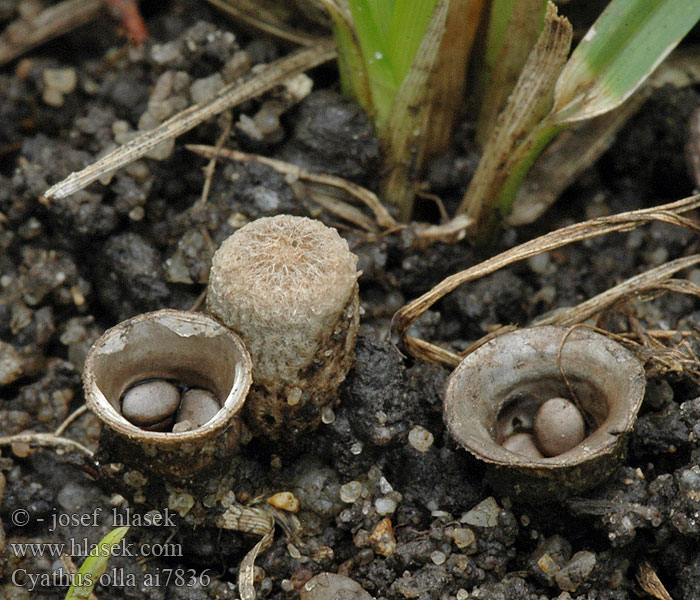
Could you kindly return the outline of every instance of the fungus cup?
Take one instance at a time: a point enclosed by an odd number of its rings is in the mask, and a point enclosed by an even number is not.
[[[357,257],[349,251],[347,243],[335,230],[308,218],[281,215],[257,220],[245,226],[224,241],[213,257],[207,294],[208,312],[241,336],[253,360],[253,384],[245,408],[247,422],[253,431],[274,439],[292,439],[300,433],[318,427],[322,409],[336,401],[338,388],[351,366],[353,349],[359,324],[359,307]]]
[[[169,480],[180,480],[209,469],[223,469],[227,462],[222,460],[232,455],[237,449],[241,428],[240,412],[252,380],[250,358],[243,344],[237,336],[206,315],[167,309],[141,315],[125,321],[108,330],[92,346],[85,361],[83,379],[87,404],[103,424],[98,456],[102,462],[123,463],[146,473],[155,473]],[[221,408],[202,425],[186,431],[149,431],[127,420],[122,413],[122,397],[135,384],[153,379],[175,381],[182,386],[210,390],[219,400]]]
[[[598,485],[611,475],[624,457],[626,444],[644,395],[645,381],[643,366],[629,351],[607,337],[589,330],[545,326],[523,329],[503,335],[485,344],[463,359],[449,379],[444,404],[446,424],[453,437],[474,456],[490,465],[489,482],[499,493],[524,501],[555,501]],[[563,371],[575,395],[574,399],[587,424],[586,437],[571,449],[555,456],[538,457],[507,449],[502,445],[506,439],[531,426],[538,409],[546,400],[559,397],[571,398],[571,392],[559,368]]]

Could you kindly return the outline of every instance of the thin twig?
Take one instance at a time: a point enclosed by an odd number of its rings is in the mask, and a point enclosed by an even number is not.
[[[310,46],[319,40],[300,30],[292,28],[285,23],[281,22],[268,11],[264,10],[258,3],[247,0],[207,0],[213,5],[237,19],[263,32],[283,40],[303,46]]]
[[[334,42],[330,40],[323,40],[315,45],[293,53],[272,63],[264,70],[253,78],[241,84],[234,82],[224,87],[210,100],[190,107],[172,117],[157,127],[141,135],[82,170],[72,174],[46,191],[41,200],[44,204],[55,198],[64,198],[82,189],[105,175],[123,167],[140,158],[165,141],[179,136],[210,118],[243,102],[259,96],[292,77],[332,59],[337,55]]]
[[[444,296],[463,284],[485,276],[511,264],[566,245],[614,232],[627,232],[652,221],[659,221],[688,228],[696,232],[700,232],[700,224],[681,215],[700,206],[700,195],[696,195],[665,205],[598,218],[568,226],[517,246],[474,266],[448,277],[423,295],[401,308],[394,316],[394,323],[405,348],[415,357],[455,367],[461,360],[459,355],[439,346],[409,335],[408,330],[415,321],[429,308]]]
[[[584,324],[576,324],[578,325],[573,325],[564,333],[557,352],[557,363],[559,371],[566,385],[572,400],[576,407],[583,416],[589,427],[593,427],[594,425],[592,417],[585,409],[574,389],[569,379],[564,370],[562,362],[562,354],[565,343],[572,332],[578,328],[583,327],[588,327]]]
[[[206,299],[207,291],[206,287],[200,294],[192,306],[187,310],[190,312],[196,312],[200,309]]]
[[[384,228],[395,227],[397,223],[382,204],[374,193],[350,181],[333,175],[313,173],[294,164],[262,156],[229,149],[222,149],[218,153],[220,157],[236,161],[254,161],[268,166],[285,175],[293,175],[300,179],[313,183],[330,186],[341,189],[367,206],[373,213],[378,224]],[[215,147],[203,145],[187,145],[186,148],[206,158],[210,158],[215,155]]]
[[[104,10],[104,0],[66,0],[44,10],[37,15],[29,19],[19,19],[8,25],[0,36],[0,65],[3,65],[33,48],[73,30],[80,26],[93,20]]]
[[[224,115],[225,121],[223,129],[214,147],[216,152],[211,157],[209,162],[203,170],[205,175],[205,179],[200,200],[200,203],[205,204],[208,198],[213,177],[215,170],[218,157],[223,146],[230,133],[232,124],[232,116],[231,111],[227,111]]]
[[[51,433],[21,433],[13,435],[0,437],[0,446],[5,446],[19,443],[23,443],[45,447],[62,447],[81,452],[92,459],[94,452],[83,445],[71,439],[57,436]]]
[[[75,420],[89,410],[86,404],[83,404],[66,418],[59,426],[54,432],[54,436],[61,436],[64,432]]]

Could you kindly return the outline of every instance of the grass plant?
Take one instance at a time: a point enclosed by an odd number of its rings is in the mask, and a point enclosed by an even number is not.
[[[111,554],[121,541],[129,530],[130,526],[123,526],[114,529],[104,536],[83,563],[77,573],[73,577],[74,582],[67,592],[64,600],[89,600],[95,586],[105,571]]]
[[[322,0],[332,17],[340,56],[339,60],[343,90],[356,98],[373,119],[385,156],[381,187],[385,202],[398,205],[401,220],[411,219],[414,190],[424,161],[446,140],[436,141],[431,124],[447,106],[462,104],[464,86],[457,81],[455,97],[445,98],[450,87],[439,84],[449,64],[452,78],[457,72],[463,82],[480,19],[485,20],[478,40],[482,71],[473,79],[480,88],[469,93],[483,100],[476,126],[484,156],[457,212],[471,216],[476,230],[490,227],[497,215],[506,216],[531,165],[550,140],[569,125],[609,112],[629,98],[700,18],[699,0],[612,0],[567,60],[572,30],[553,4],[544,0],[349,0]],[[455,22],[464,28],[461,38],[455,31]],[[435,88],[440,90],[440,102],[436,102]],[[449,131],[441,122],[439,132]],[[446,35],[453,43],[443,44]]]

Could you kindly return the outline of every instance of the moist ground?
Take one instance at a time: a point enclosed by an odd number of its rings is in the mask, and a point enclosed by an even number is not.
[[[486,485],[484,467],[451,440],[442,421],[442,394],[448,370],[401,356],[389,338],[392,313],[447,276],[515,244],[586,217],[653,206],[689,195],[693,187],[683,156],[689,113],[700,105],[697,89],[659,89],[622,131],[614,147],[533,226],[502,231],[490,247],[476,250],[467,243],[422,245],[409,230],[374,237],[350,228],[265,165],[218,162],[206,203],[200,202],[206,162],[185,149],[185,143],[214,144],[224,124],[217,118],[177,140],[161,161],[144,159],[114,174],[108,186],[96,184],[65,199],[42,205],[37,199],[50,185],[86,165],[144,123],[145,113],[176,111],[206,91],[236,52],[243,52],[251,64],[270,61],[287,50],[242,31],[203,2],[174,2],[147,17],[152,40],[142,49],[126,48],[108,17],[91,24],[0,70],[0,259],[0,356],[20,355],[24,375],[0,387],[0,433],[51,432],[84,400],[79,376],[87,349],[103,330],[128,317],[163,307],[190,309],[203,291],[212,255],[218,244],[246,222],[268,214],[311,215],[337,227],[359,258],[362,321],[354,367],[343,386],[334,419],[294,448],[254,439],[243,448],[237,496],[246,498],[289,489],[302,501],[303,554],[278,529],[274,545],[258,558],[258,594],[271,599],[296,598],[302,584],[319,571],[346,573],[379,599],[636,599],[636,571],[646,559],[675,598],[700,598],[700,391],[682,372],[651,378],[626,460],[610,481],[582,497],[547,505],[527,506],[493,494]],[[415,324],[411,334],[461,350],[496,324],[526,325],[542,313],[578,303],[632,275],[670,259],[697,252],[698,242],[692,232],[656,223],[634,231],[589,240],[513,266],[454,291]],[[5,530],[3,597],[59,599],[67,589],[43,584],[30,593],[28,577],[12,580],[12,573],[47,574],[58,568],[58,557],[20,557],[9,542],[96,542],[110,529],[112,509],[126,513],[108,482],[94,480],[78,454],[4,448],[1,466],[7,480],[0,512]],[[228,146],[277,157],[371,187],[377,180],[378,145],[361,110],[338,95],[333,69],[314,70],[315,91],[282,116],[280,125],[258,140],[238,124],[258,112],[262,101],[250,101],[235,111]],[[177,543],[183,555],[168,558],[112,557],[109,564],[120,577],[97,589],[99,600],[122,598],[175,599],[235,598],[239,562],[258,539],[227,531],[135,526],[127,536],[135,545]],[[604,322],[611,328],[626,326],[630,313],[646,328],[687,331],[689,348],[700,349],[700,305],[691,295],[667,294],[650,301],[618,307]],[[476,164],[469,123],[461,124],[449,155],[436,160],[427,171],[431,189],[453,211]],[[46,104],[46,69],[69,69],[77,83],[56,105]],[[100,428],[94,416],[84,415],[63,434],[94,448]],[[157,81],[167,69],[184,73],[156,108],[148,102]],[[90,513],[102,508],[98,522],[49,525],[60,514]],[[416,425],[430,431],[435,441],[421,452],[407,438]],[[555,575],[540,566],[546,553],[565,569]],[[397,546],[376,529],[389,518]],[[13,525],[13,513],[28,510],[29,525]],[[143,584],[147,573],[161,576],[156,586]],[[429,202],[418,210],[427,219],[434,212]],[[683,274],[697,284],[700,269]]]

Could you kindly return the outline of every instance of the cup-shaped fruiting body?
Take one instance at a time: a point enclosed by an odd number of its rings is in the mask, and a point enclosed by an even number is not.
[[[241,336],[253,360],[253,385],[245,409],[247,421],[252,430],[273,439],[290,439],[319,425],[322,410],[337,399],[337,389],[350,368],[356,334],[359,327],[359,309],[357,260],[337,231],[311,219],[286,215],[258,219],[240,229],[224,241],[213,257],[207,294],[207,308],[210,313]]]
[[[222,460],[234,453],[238,445],[241,429],[240,413],[252,380],[252,368],[250,358],[241,340],[232,332],[207,315],[166,309],[141,315],[123,322],[105,332],[90,349],[84,365],[83,380],[87,404],[102,422],[103,428],[98,455],[103,462],[123,463],[134,469],[155,473],[169,479],[179,480],[226,462]]]
[[[497,337],[464,358],[450,377],[445,396],[445,421],[453,437],[474,456],[490,465],[490,482],[500,493],[528,501],[556,500],[591,488],[604,481],[615,469],[624,457],[626,444],[644,395],[645,381],[643,366],[629,351],[605,336],[583,328],[573,329],[547,326],[523,329]],[[555,409],[554,416],[546,414],[544,422],[538,412],[548,401]],[[559,439],[562,431],[575,437],[577,442],[570,448]],[[538,452],[556,452],[558,447],[566,450],[553,456],[538,456]],[[583,418],[583,435],[581,435],[579,418]]]

